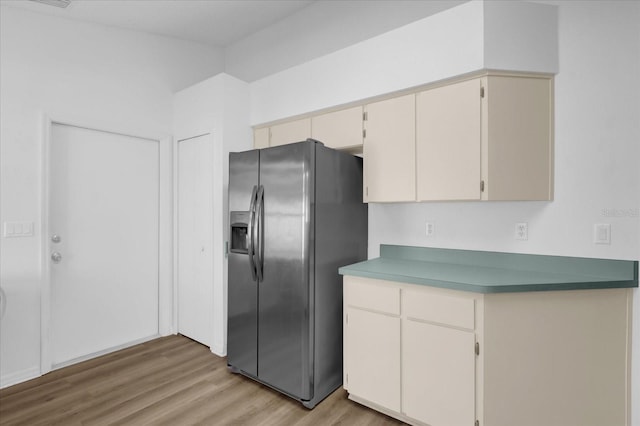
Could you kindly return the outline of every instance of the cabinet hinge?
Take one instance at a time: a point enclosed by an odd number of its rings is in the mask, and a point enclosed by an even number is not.
[[[482,87],[480,89],[480,97],[483,98],[484,98],[485,94],[485,89],[486,88]]]
[[[475,426],[479,426],[480,424],[479,420],[476,420],[475,422]]]
[[[366,129],[363,129],[362,135],[363,133],[363,138],[366,138]]]
[[[348,319],[349,321],[348,313],[346,316],[346,324],[348,324]]]
[[[480,185],[480,191],[483,192],[484,192],[485,188],[485,181],[483,180],[481,180]]]
[[[363,121],[367,121],[368,119],[368,112],[364,111],[366,112],[363,112]]]
[[[346,380],[346,384],[348,384],[348,381],[349,377],[347,372],[345,379]]]
[[[480,354],[480,347],[479,342],[476,342],[475,345],[475,354],[478,355]]]

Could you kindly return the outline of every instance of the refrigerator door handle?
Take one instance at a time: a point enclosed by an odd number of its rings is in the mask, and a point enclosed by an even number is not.
[[[248,255],[251,272],[253,281],[257,281],[257,274],[255,260],[254,258],[255,254],[255,219],[257,195],[258,188],[254,184],[252,192],[249,213],[249,219],[248,228],[249,240]]]
[[[257,276],[259,281],[263,281],[264,253],[264,186],[260,185],[256,198],[257,202],[256,212],[257,234],[256,264]]]

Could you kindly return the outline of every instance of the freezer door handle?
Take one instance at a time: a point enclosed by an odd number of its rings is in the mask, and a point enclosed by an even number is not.
[[[258,188],[255,184],[253,188],[250,202],[248,232],[249,238],[248,257],[253,281],[257,281],[257,274],[255,260],[254,258],[255,254],[255,228],[256,210],[257,192]]]
[[[256,210],[256,218],[257,228],[256,232],[257,236],[256,265],[257,276],[259,281],[263,281],[264,253],[264,187],[260,185],[256,198],[257,205]]]

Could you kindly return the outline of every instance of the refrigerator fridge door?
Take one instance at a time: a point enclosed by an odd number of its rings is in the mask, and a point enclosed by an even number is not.
[[[264,221],[259,233],[263,238],[260,242],[259,252],[263,254],[259,262],[262,266],[262,280],[259,285],[258,332],[258,379],[302,400],[310,400],[313,396],[313,367],[312,363],[313,321],[314,249],[315,143],[309,141],[261,150],[260,163],[260,183],[263,189],[263,204],[257,208]]]
[[[245,152],[230,154],[229,169],[229,204],[231,231],[236,237],[228,256],[228,336],[227,349],[228,363],[235,368],[255,377],[258,373],[257,334],[257,289],[258,283],[255,277],[256,272],[250,261],[252,253],[251,240],[251,234],[255,232],[255,215],[250,211],[255,197],[259,173],[259,151],[254,150]]]

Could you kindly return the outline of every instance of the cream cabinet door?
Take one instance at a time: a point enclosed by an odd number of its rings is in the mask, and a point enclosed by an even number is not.
[[[364,202],[392,202],[415,201],[416,166],[415,159],[415,95],[411,94],[366,105],[365,109],[366,119],[364,123],[365,129],[364,150]]]
[[[265,148],[269,146],[269,133],[270,129],[267,127],[264,128],[254,129],[254,142],[253,147],[256,149]]]
[[[403,321],[403,341],[402,361],[403,369],[402,404],[403,414],[432,426],[471,425],[475,424],[475,334],[471,332],[409,320]]]
[[[486,198],[490,200],[553,200],[553,80],[546,78],[530,78],[503,76],[489,76],[485,78],[486,86],[484,102],[483,125],[488,147],[485,157],[487,174]]]
[[[270,129],[271,133],[270,142],[270,146],[276,146],[303,141],[311,137],[311,118],[306,118],[304,119],[296,120],[272,126]]]
[[[416,95],[416,142],[417,174],[417,201],[442,200],[480,200],[481,194],[481,79],[474,79],[425,91]]]
[[[363,142],[363,106],[356,107],[328,113],[312,117],[312,126],[311,137],[325,144],[325,146],[336,149],[352,149],[356,150],[361,149]]]
[[[349,393],[394,411],[400,412],[400,318],[347,307],[346,342],[346,354],[345,365],[347,385]]]

